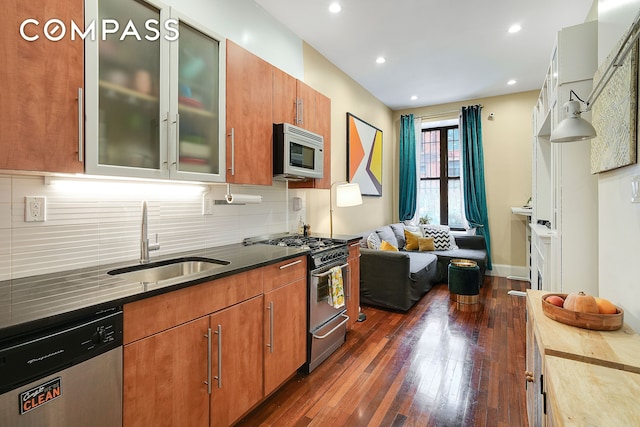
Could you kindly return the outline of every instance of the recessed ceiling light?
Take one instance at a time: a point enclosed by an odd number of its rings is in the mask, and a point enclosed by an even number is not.
[[[520,31],[522,29],[520,25],[518,24],[513,24],[508,30],[509,33],[516,33]]]
[[[386,59],[385,58],[381,56],[376,59],[376,63],[381,64],[386,62]]]
[[[329,11],[332,13],[337,13],[341,11],[341,7],[339,3],[335,2],[329,6]]]
[[[414,95],[409,99],[413,100],[417,100],[419,98],[415,95]]]
[[[513,85],[517,83],[517,81],[513,79],[511,80],[510,80],[506,83],[509,85]]]

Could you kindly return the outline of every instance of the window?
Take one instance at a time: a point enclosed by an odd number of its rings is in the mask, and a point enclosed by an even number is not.
[[[419,176],[417,205],[419,218],[427,216],[431,224],[443,224],[448,225],[453,229],[464,229],[464,216],[462,200],[460,139],[458,125],[434,127],[423,129],[419,145]]]

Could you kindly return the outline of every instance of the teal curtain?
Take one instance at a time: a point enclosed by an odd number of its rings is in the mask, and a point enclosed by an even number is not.
[[[467,107],[462,107],[460,121],[461,145],[462,151],[461,155],[463,174],[463,190],[466,219],[472,227],[476,227],[476,233],[484,236],[486,242],[488,258],[487,268],[492,270],[490,235],[485,188],[481,114],[482,106],[476,105]]]
[[[413,218],[416,212],[417,196],[416,152],[415,145],[414,117],[412,113],[408,115],[402,115],[400,121],[400,147],[399,170],[399,217],[400,221],[409,220]]]

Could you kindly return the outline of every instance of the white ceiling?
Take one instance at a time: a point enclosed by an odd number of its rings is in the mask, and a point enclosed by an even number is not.
[[[594,0],[338,0],[343,10],[337,14],[329,13],[328,6],[334,0],[254,0],[263,8],[390,108],[394,110],[466,100],[532,90],[541,88],[548,67],[556,33],[560,28],[584,23]],[[523,28],[518,34],[508,34],[508,28],[517,22]],[[385,56],[386,63],[378,65],[375,61],[378,56]],[[509,79],[517,80],[516,85],[506,85]],[[409,100],[412,95],[419,97],[415,101]]]

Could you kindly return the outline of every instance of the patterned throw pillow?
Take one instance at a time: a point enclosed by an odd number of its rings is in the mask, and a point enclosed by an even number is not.
[[[372,232],[367,238],[367,246],[369,249],[373,249],[377,250],[380,249],[381,240],[376,232]]]
[[[434,241],[434,250],[438,251],[443,250],[451,250],[450,237],[450,233],[448,227],[434,226],[428,225],[423,227],[424,235],[426,237],[433,237]]]

